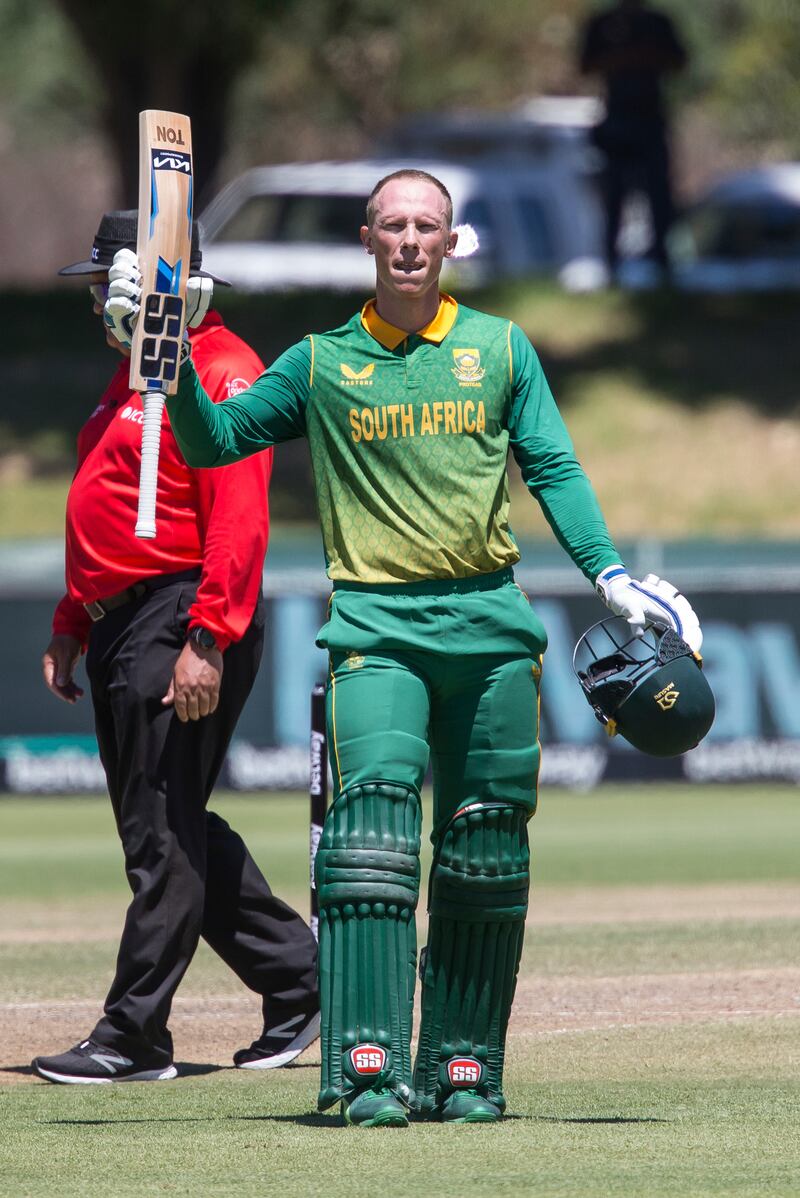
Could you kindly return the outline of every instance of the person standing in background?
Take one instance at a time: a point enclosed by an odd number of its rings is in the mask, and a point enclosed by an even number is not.
[[[611,7],[589,18],[582,31],[579,59],[581,74],[602,76],[606,92],[606,112],[603,120],[595,127],[592,138],[605,157],[604,199],[606,212],[605,253],[612,280],[617,273],[619,257],[617,244],[625,199],[632,191],[643,191],[649,202],[653,230],[652,257],[666,276],[669,270],[666,236],[675,214],[670,175],[670,150],[663,84],[666,77],[685,68],[687,53],[669,16],[639,0],[619,0]]]

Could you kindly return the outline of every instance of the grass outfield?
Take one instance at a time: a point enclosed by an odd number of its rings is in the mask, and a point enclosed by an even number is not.
[[[547,793],[532,827],[535,881],[529,928],[509,1041],[507,1078],[510,1118],[496,1128],[415,1125],[406,1132],[342,1130],[335,1115],[315,1113],[317,1048],[313,1045],[298,1067],[262,1077],[223,1067],[257,1025],[258,1005],[203,945],[175,1001],[173,1023],[181,1080],[161,1085],[57,1087],[32,1079],[25,1066],[36,1052],[59,1051],[89,1030],[110,977],[126,895],[110,810],[97,799],[0,801],[0,1010],[4,1032],[0,1049],[0,1195],[367,1195],[389,1190],[406,1196],[532,1194],[569,1198],[800,1195],[800,967],[800,884],[797,857],[800,792],[787,788],[721,790],[654,787],[582,796]],[[223,798],[215,806],[242,832],[277,890],[305,909],[306,802],[300,798]]]
[[[798,470],[797,384],[800,343],[795,335],[800,294],[705,296],[674,291],[567,294],[550,280],[505,283],[464,298],[466,303],[517,321],[537,347],[582,463],[597,490],[606,518],[617,537],[800,537],[800,474]],[[74,439],[115,366],[83,297],[63,291],[46,295],[0,294],[0,383],[10,395],[25,387],[25,404],[9,405],[0,417],[0,540],[63,534],[64,497],[73,471]],[[362,294],[311,292],[257,295],[233,293],[216,297],[229,324],[269,362],[309,330],[336,328],[364,303]],[[317,521],[306,448],[285,444],[276,455],[270,497],[273,519]],[[519,536],[551,535],[513,466],[511,524]],[[653,465],[665,442],[670,446],[661,469]],[[59,403],[53,405],[51,379],[59,377]],[[626,486],[619,486],[620,462],[624,462]]]

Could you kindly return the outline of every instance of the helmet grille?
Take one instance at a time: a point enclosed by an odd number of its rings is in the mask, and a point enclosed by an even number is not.
[[[658,644],[657,659],[660,664],[665,664],[683,656],[692,656],[691,650],[685,641],[671,628],[666,628],[663,633]]]

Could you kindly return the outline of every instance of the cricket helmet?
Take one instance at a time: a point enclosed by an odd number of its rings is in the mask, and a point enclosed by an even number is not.
[[[573,659],[573,668],[590,705],[610,736],[619,734],[640,751],[659,757],[676,756],[694,748],[711,728],[715,712],[713,693],[702,671],[702,659],[670,628],[649,624],[641,637],[634,635],[627,621],[620,617],[612,617],[595,624],[578,640]]]

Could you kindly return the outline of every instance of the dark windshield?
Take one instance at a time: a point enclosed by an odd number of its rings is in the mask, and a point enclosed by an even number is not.
[[[285,194],[254,196],[249,198],[221,229],[214,238],[215,242],[316,243],[354,246],[358,244],[360,227],[365,223],[366,196]]]
[[[690,214],[688,220],[697,254],[701,257],[712,257],[733,260],[743,260],[751,258],[796,259],[800,256],[800,207],[772,200],[759,203],[739,204],[730,206],[709,204]]]

